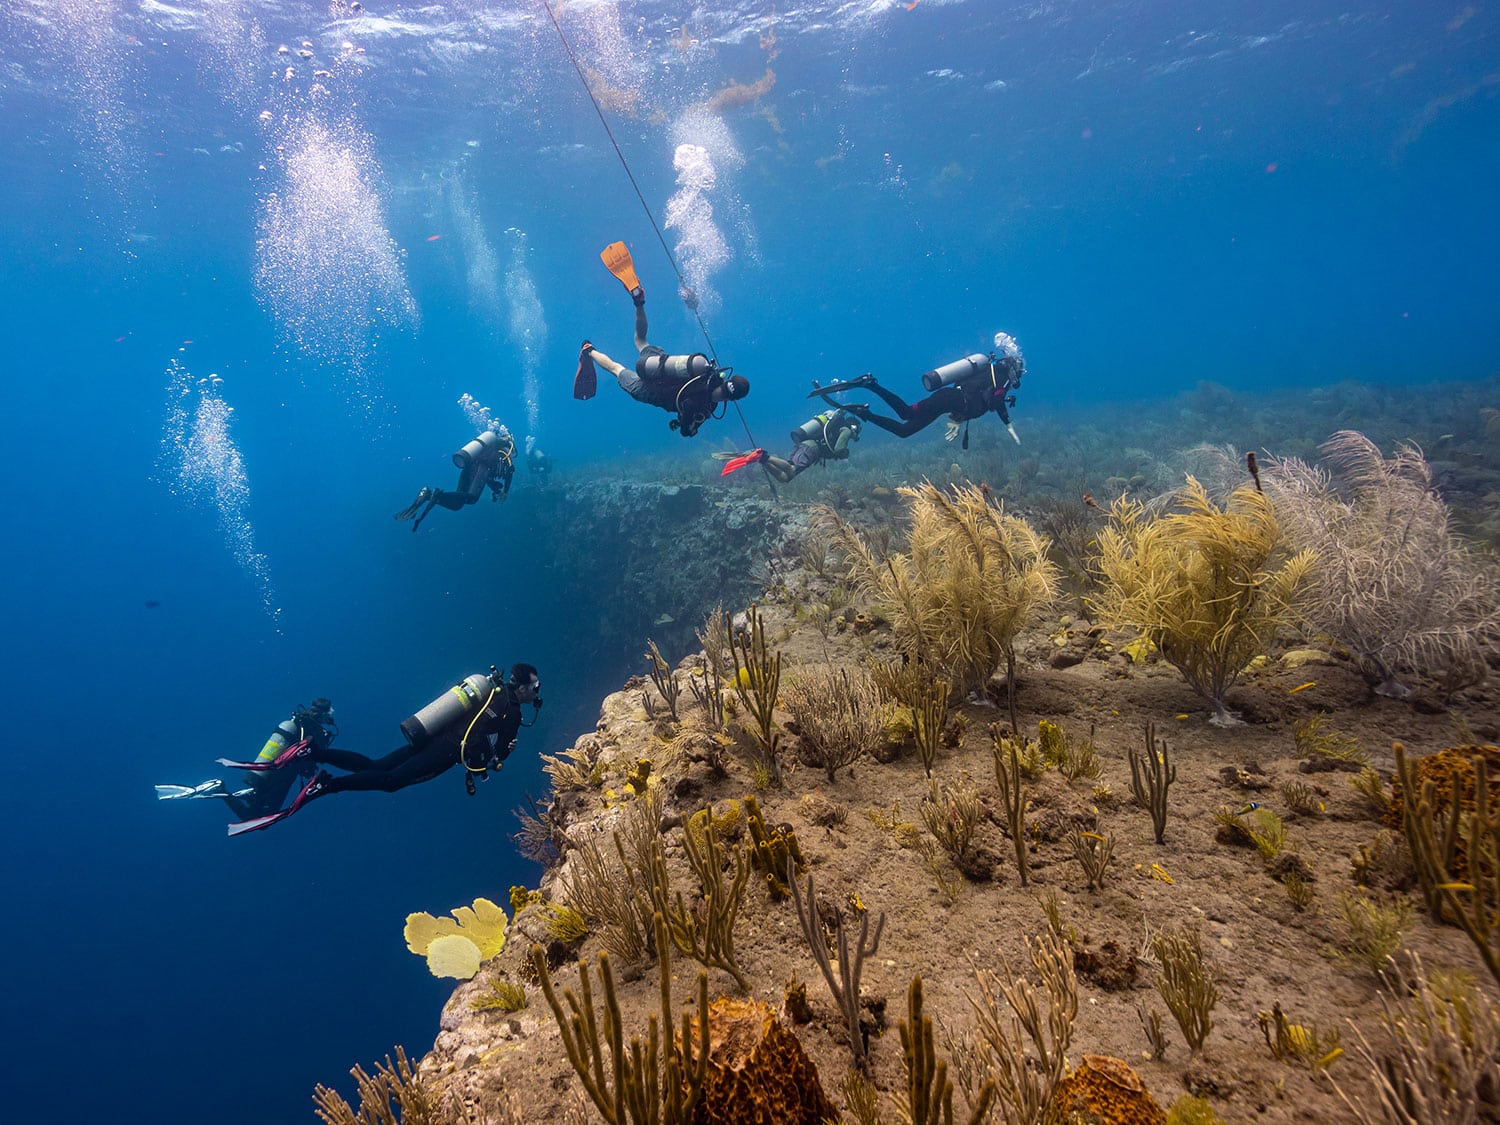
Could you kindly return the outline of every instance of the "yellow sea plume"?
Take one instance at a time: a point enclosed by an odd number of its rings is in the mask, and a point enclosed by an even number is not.
[[[1290,552],[1283,544],[1277,517],[1268,498],[1251,488],[1238,488],[1221,508],[1212,502],[1199,482],[1189,475],[1172,512],[1152,516],[1143,506],[1122,496],[1110,509],[1110,524],[1098,532],[1092,565],[1101,582],[1090,600],[1097,619],[1108,627],[1138,630],[1213,708],[1212,724],[1226,725],[1236,721],[1225,705],[1225,694],[1252,659],[1270,644],[1278,629],[1294,620],[1316,557],[1311,551]]]
[[[477,975],[482,959],[479,947],[470,939],[459,934],[448,934],[434,938],[427,950],[427,961],[430,972],[436,977],[446,977],[466,980]]]
[[[404,936],[409,950],[418,955],[428,955],[435,941],[448,936],[461,936],[478,950],[481,962],[500,953],[505,944],[508,920],[503,908],[483,897],[476,899],[471,907],[461,907],[454,910],[451,917],[435,917],[425,912],[410,913],[406,919]]]

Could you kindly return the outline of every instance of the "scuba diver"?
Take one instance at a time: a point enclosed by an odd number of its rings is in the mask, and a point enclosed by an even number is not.
[[[1015,442],[1021,442],[1011,423],[1008,408],[1015,403],[1014,391],[1025,373],[1025,360],[1015,339],[1002,331],[994,335],[994,349],[988,355],[975,353],[922,374],[922,382],[929,395],[910,405],[882,386],[868,373],[846,382],[816,387],[807,397],[821,397],[832,405],[841,405],[828,395],[855,389],[870,389],[889,405],[898,417],[893,419],[874,414],[867,405],[851,404],[843,407],[861,419],[903,438],[923,430],[945,412],[950,417],[947,440],[954,440],[962,428],[964,449],[968,445],[967,423],[991,411],[997,413]]]
[[[508,495],[513,475],[516,449],[515,441],[507,428],[497,423],[482,432],[452,455],[453,464],[461,470],[456,490],[446,492],[440,489],[423,487],[411,505],[394,515],[397,521],[415,519],[412,528],[414,533],[435,505],[456,511],[465,506],[476,503],[486,486],[491,489],[494,502],[503,501]]]
[[[639,355],[633,371],[598,350],[587,339],[582,343],[574,386],[574,397],[583,401],[594,396],[597,387],[596,364],[615,376],[621,388],[633,398],[675,414],[669,427],[687,438],[695,435],[703,422],[714,416],[722,403],[743,399],[749,392],[749,381],[700,353],[668,355],[665,350],[649,343],[644,290],[633,268],[632,258],[623,242],[615,242],[600,253],[605,265],[629,292],[635,306],[635,342]],[[696,299],[689,290],[683,293],[684,300],[695,308]]]
[[[155,787],[159,800],[212,798],[223,799],[236,817],[243,820],[264,816],[280,810],[294,780],[311,776],[313,765],[301,752],[310,747],[315,753],[327,750],[339,733],[331,703],[325,698],[316,698],[310,705],[300,706],[274,729],[254,762],[245,764],[244,787],[231,792],[220,780],[214,779],[195,786],[159,785]],[[289,765],[294,759],[305,763],[299,770],[274,768],[284,757]]]
[[[538,478],[539,482],[545,482],[550,476],[554,467],[554,459],[538,448],[533,448],[527,453],[526,462],[529,473]]]
[[[721,472],[723,477],[749,464],[762,463],[778,482],[786,483],[814,465],[832,460],[844,460],[850,456],[849,442],[860,440],[861,424],[851,406],[838,408],[820,414],[790,433],[794,448],[786,459],[774,457],[761,448],[740,454],[715,453],[713,458],[727,462]]]
[[[279,771],[303,762],[332,766],[349,772],[337,777],[320,768],[285,809],[229,825],[230,836],[264,829],[294,814],[310,801],[337,792],[378,790],[389,793],[433,779],[460,763],[464,766],[466,791],[473,796],[476,778],[486,780],[489,769],[499,770],[515,746],[519,728],[533,725],[542,706],[538,672],[532,664],[515,663],[507,676],[492,664],[488,672],[471,675],[426,705],[399,725],[407,744],[376,760],[355,752],[305,745],[295,752],[284,751],[271,768]],[[522,721],[521,704],[530,704],[534,709],[531,724]]]

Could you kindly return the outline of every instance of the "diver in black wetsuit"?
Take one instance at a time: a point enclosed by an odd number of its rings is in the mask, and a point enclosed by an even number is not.
[[[473,776],[501,766],[514,747],[522,722],[521,703],[540,707],[538,672],[532,664],[516,663],[503,683],[495,671],[488,677],[470,677],[463,686],[473,686],[484,694],[476,715],[449,702],[459,689],[452,689],[401,725],[409,743],[376,760],[351,751],[329,749],[312,753],[309,760],[352,772],[337,777],[320,770],[304,794],[305,801],[343,791],[394,791],[434,779],[462,762],[469,791],[473,793]],[[436,712],[436,719],[423,716],[430,711]]]
[[[299,744],[296,750],[279,756],[277,769],[289,769],[293,764],[314,763],[353,771],[337,777],[320,768],[285,809],[229,825],[230,836],[262,830],[292,815],[312,800],[342,791],[395,791],[433,779],[462,762],[467,790],[473,796],[476,778],[485,779],[490,768],[499,769],[514,747],[522,721],[520,705],[530,703],[537,712],[541,706],[537,668],[527,663],[513,664],[507,679],[494,665],[487,674],[474,674],[443,693],[400,725],[408,744],[376,760],[354,752]]]
[[[157,799],[202,798],[222,799],[237,819],[246,820],[276,813],[281,807],[295,779],[311,777],[312,765],[306,754],[327,750],[339,733],[331,702],[325,698],[315,698],[308,706],[300,706],[274,729],[253,761],[240,764],[246,769],[240,789],[231,791],[218,779],[192,786],[156,785]],[[275,764],[291,747],[300,768],[276,768]],[[233,764],[220,758],[221,764]]]
[[[843,407],[860,419],[903,438],[921,431],[946,413],[950,419],[949,440],[957,436],[961,425],[992,411],[998,414],[1013,439],[1020,441],[1010,421],[1009,407],[1015,404],[1014,392],[1026,371],[1025,361],[1014,338],[1003,332],[995,334],[995,349],[988,356],[976,353],[923,374],[922,379],[929,394],[911,405],[878,383],[870,373],[827,387],[818,387],[807,397],[822,396],[828,403],[840,405],[828,395],[843,391],[869,389],[894,410],[898,418],[887,418],[876,414],[863,404],[848,404]]]
[[[507,498],[514,472],[516,447],[513,437],[504,425],[486,430],[453,454],[454,464],[461,469],[457,487],[452,491],[423,487],[409,506],[396,514],[397,521],[414,519],[412,530],[416,531],[427,514],[437,505],[455,511],[477,502],[485,487],[489,487],[496,502]]]

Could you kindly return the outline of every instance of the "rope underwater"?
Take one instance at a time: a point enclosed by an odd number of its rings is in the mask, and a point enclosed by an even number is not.
[[[540,0],[558,36],[582,87],[595,110],[597,116],[678,280],[680,290],[690,292],[683,274],[643,193],[589,83],[549,0]],[[695,302],[691,309],[703,335],[715,367],[719,366],[716,349],[703,317]],[[752,447],[759,447],[736,400],[733,405]],[[774,498],[779,499],[779,494],[767,469],[766,479]]]
[[[587,95],[625,173],[683,290],[688,291],[685,279],[657,221],[633,173],[572,48],[560,24],[549,0],[540,0],[550,19],[582,87]],[[708,345],[710,354],[717,364],[716,350],[701,313],[695,306],[692,310]]]

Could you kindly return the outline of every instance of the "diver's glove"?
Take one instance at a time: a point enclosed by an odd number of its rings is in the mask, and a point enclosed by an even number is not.
[[[961,424],[950,420],[947,423],[947,428],[945,436],[946,441],[951,442],[957,439],[961,430]]]
[[[1018,445],[1022,443],[1012,424],[1006,422],[1006,430]]]
[[[642,307],[645,302],[645,294],[642,286],[638,286],[629,292],[633,302],[636,307]]]
[[[679,287],[679,295],[685,306],[691,311],[697,311],[699,304],[699,300],[694,290],[685,285]]]

